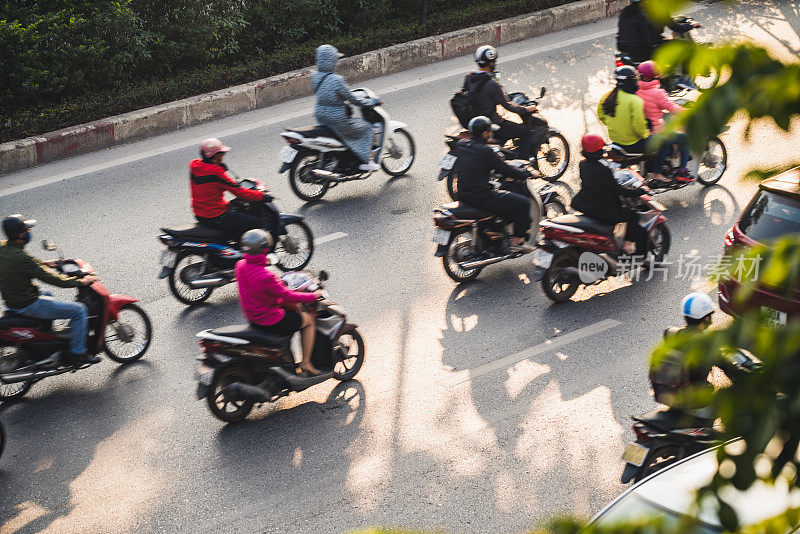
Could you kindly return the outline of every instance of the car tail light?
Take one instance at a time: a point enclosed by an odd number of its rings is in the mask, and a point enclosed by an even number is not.
[[[725,247],[732,247],[736,243],[735,238],[734,227],[730,228],[726,234],[724,239],[724,243]]]
[[[642,442],[650,441],[650,437],[647,433],[641,426],[637,425],[633,425],[632,429],[633,429],[635,436],[636,434],[637,441]]]
[[[297,145],[301,143],[301,140],[297,138],[296,137],[283,135],[282,137],[284,138],[289,145]]]

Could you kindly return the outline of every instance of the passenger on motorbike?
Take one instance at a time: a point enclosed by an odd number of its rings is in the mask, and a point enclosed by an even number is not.
[[[526,252],[533,249],[524,245],[531,224],[529,199],[519,185],[509,184],[497,191],[489,182],[492,170],[513,179],[524,180],[532,176],[539,176],[538,171],[525,170],[509,166],[487,143],[496,127],[487,116],[479,116],[472,119],[469,124],[469,129],[472,135],[470,140],[461,142],[457,145],[455,154],[457,158],[454,172],[458,173],[458,196],[463,202],[476,208],[492,212],[513,223],[513,236],[511,242],[511,250],[515,252]],[[508,190],[516,187],[518,192]]]
[[[225,198],[223,193],[228,192],[241,199],[258,201],[265,199],[265,192],[243,188],[238,183],[228,172],[224,160],[225,155],[230,149],[214,137],[203,141],[200,145],[200,158],[192,160],[189,165],[190,173],[191,205],[197,221],[202,225],[221,231],[231,240],[237,239],[247,230],[257,228],[265,228],[271,231],[270,223],[252,215],[232,210]]]
[[[693,399],[680,398],[679,392],[690,387],[696,391],[706,389],[710,391],[714,388],[708,381],[708,377],[713,367],[718,367],[730,379],[742,374],[744,371],[733,363],[721,353],[713,365],[687,365],[685,360],[686,354],[680,351],[675,351],[656,362],[651,362],[649,377],[656,401],[675,409],[688,410],[701,417],[712,417],[712,413],[705,404]],[[680,306],[686,323],[683,328],[668,328],[664,333],[665,338],[682,333],[702,332],[711,326],[713,314],[716,310],[712,299],[704,293],[694,292],[684,297]]]
[[[604,157],[605,141],[600,135],[586,134],[581,140],[583,160],[579,163],[579,174],[581,181],[581,188],[572,201],[572,207],[586,215],[608,225],[615,225],[621,222],[627,222],[625,240],[635,242],[635,255],[643,256],[646,252],[648,233],[639,223],[639,217],[635,212],[622,205],[620,197],[637,197],[647,193],[650,189],[646,186],[634,189],[622,187],[615,179],[612,171]]]
[[[667,93],[661,86],[655,61],[649,60],[640,64],[638,68],[641,78],[638,83],[638,90],[636,94],[644,101],[644,110],[645,116],[649,123],[652,133],[656,134],[663,130],[665,123],[663,115],[667,113],[680,113],[685,109],[674,102],[668,97]],[[689,182],[693,181],[686,168],[688,163],[690,153],[686,134],[679,132],[666,142],[668,148],[676,144],[680,150],[680,166],[676,174],[676,180],[683,182]],[[669,153],[669,149],[666,151],[660,150],[655,161],[655,179],[664,179],[661,171]]]
[[[0,294],[8,309],[20,315],[37,319],[70,319],[70,341],[69,350],[65,353],[56,353],[47,361],[40,362],[56,364],[60,358],[66,363],[82,364],[100,362],[99,358],[87,353],[86,343],[88,324],[88,309],[83,303],[59,301],[46,292],[41,292],[32,280],[37,279],[55,286],[65,288],[76,288],[89,285],[98,279],[94,276],[85,276],[81,278],[64,275],[53,270],[48,262],[43,262],[24,251],[24,247],[31,241],[31,228],[36,224],[35,220],[25,219],[20,215],[11,215],[4,219],[2,225],[7,241],[0,243]]]
[[[497,51],[493,46],[485,45],[476,50],[474,58],[478,68],[467,75],[464,82],[464,90],[469,93],[477,116],[486,116],[495,124],[499,126],[494,135],[495,138],[504,143],[511,139],[518,139],[519,158],[536,162],[535,156],[548,131],[548,123],[540,117],[530,117],[531,124],[525,125],[501,118],[497,110],[498,105],[513,113],[532,113],[536,112],[536,106],[521,106],[511,102],[496,79],[496,64],[498,57]]]
[[[643,8],[641,0],[631,0],[630,4],[621,11],[618,24],[617,45],[619,51],[629,56],[634,62],[639,63],[652,59],[655,49],[665,41],[664,34],[665,26],[653,23],[648,17]],[[697,26],[691,23],[684,23],[673,20],[668,24],[669,28],[680,33],[685,33]]]
[[[254,229],[246,232],[241,238],[241,248],[245,253],[243,259],[236,262],[235,271],[242,310],[248,321],[255,327],[269,334],[280,336],[290,336],[301,330],[302,360],[299,367],[307,374],[313,376],[320,373],[310,361],[315,337],[314,318],[311,313],[284,309],[285,304],[311,303],[322,297],[322,291],[308,292],[297,292],[289,290],[285,283],[267,268],[269,264],[267,254],[271,251],[274,241],[269,233],[261,229]]]
[[[334,72],[336,63],[342,56],[334,46],[325,44],[316,48],[316,61],[317,71],[312,74],[311,81],[313,91],[316,95],[315,115],[318,122],[332,130],[350,149],[360,162],[357,170],[366,171],[377,171],[380,167],[371,157],[373,135],[372,125],[361,117],[352,117],[347,103],[359,106],[373,106],[379,103],[375,100],[359,98],[352,93],[343,76]]]

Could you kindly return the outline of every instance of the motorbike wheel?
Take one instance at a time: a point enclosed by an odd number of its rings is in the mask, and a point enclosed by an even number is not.
[[[308,201],[319,201],[325,194],[330,186],[330,182],[317,179],[309,172],[317,167],[319,157],[316,153],[306,153],[300,157],[296,158],[289,170],[289,183],[294,193],[303,200]]]
[[[447,188],[448,194],[453,201],[458,201],[458,179],[454,172],[450,171],[452,172],[448,175],[446,180],[447,184]]]
[[[537,154],[537,167],[544,180],[549,181],[554,181],[560,178],[566,171],[569,164],[570,156],[570,147],[565,137],[559,133],[550,133],[548,138],[542,143]]]
[[[649,239],[649,249],[653,256],[653,262],[657,264],[662,263],[671,246],[671,235],[669,229],[665,223],[659,223],[652,229]]]
[[[119,311],[117,321],[108,324],[104,335],[104,352],[113,360],[122,364],[131,363],[140,359],[150,346],[152,334],[152,324],[145,311],[135,304],[126,304]]]
[[[647,461],[633,478],[634,482],[638,482],[650,475],[672,464],[681,459],[678,447],[671,444],[656,448],[649,456]]]
[[[338,352],[336,363],[334,365],[334,378],[341,381],[349,380],[355,377],[363,364],[365,353],[365,345],[361,334],[355,329],[340,336],[337,340],[334,350]]]
[[[312,232],[308,224],[303,221],[298,221],[287,224],[285,228],[287,233],[279,237],[275,249],[275,253],[278,257],[276,265],[282,272],[300,270],[306,267],[311,260],[314,250],[314,242]]]
[[[25,353],[20,348],[10,346],[8,347],[0,347],[0,374],[11,372],[23,365],[26,361]],[[0,400],[5,401],[11,401],[19,399],[26,394],[33,384],[33,381],[23,381],[25,382],[6,383],[0,382]]]
[[[453,237],[447,245],[445,253],[442,259],[445,272],[452,280],[461,283],[468,282],[474,280],[480,273],[483,268],[465,269],[460,267],[459,262],[463,260],[469,251],[471,241],[471,237],[469,233],[462,233]]]
[[[211,412],[221,420],[229,423],[241,421],[248,416],[254,406],[254,402],[249,400],[236,400],[228,399],[222,391],[226,387],[235,382],[252,383],[251,373],[245,367],[238,365],[232,365],[224,368],[216,372],[212,383],[206,396],[207,403]]]
[[[553,259],[551,265],[545,272],[541,282],[542,288],[546,296],[555,302],[565,302],[570,300],[580,286],[580,281],[571,281],[563,282],[559,280],[562,270],[568,267],[578,267],[577,255],[569,251],[565,251],[557,254]]]
[[[717,183],[723,176],[727,168],[727,150],[722,140],[717,137],[713,137],[706,143],[706,150],[700,157],[700,166],[698,169],[698,182],[704,185],[712,185]]]
[[[720,71],[718,68],[712,66],[708,68],[708,72],[703,74],[698,74],[693,81],[699,90],[707,90],[717,86],[721,78]]]
[[[567,210],[564,204],[559,200],[552,200],[544,205],[544,219],[550,219],[567,213]]]
[[[388,174],[394,177],[400,176],[405,174],[409,171],[415,160],[415,143],[409,132],[402,128],[389,135],[389,144],[385,147],[381,163],[382,169]]]
[[[183,251],[178,253],[174,269],[169,273],[168,280],[170,290],[178,301],[187,305],[196,305],[201,303],[208,299],[212,293],[214,288],[204,288],[194,289],[188,285],[188,280],[199,275],[203,257],[195,253],[188,251]]]

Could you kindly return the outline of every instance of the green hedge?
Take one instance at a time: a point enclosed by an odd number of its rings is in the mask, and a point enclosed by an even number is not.
[[[347,54],[355,54],[401,42],[563,4],[570,0],[428,0],[427,16],[423,22],[423,0],[195,0],[51,0],[47,2],[13,2],[0,6],[0,77],[5,81],[0,88],[0,141],[13,140],[274,75],[313,64],[313,49],[326,41],[334,44]]]

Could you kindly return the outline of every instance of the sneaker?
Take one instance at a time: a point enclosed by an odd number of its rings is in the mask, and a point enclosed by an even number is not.
[[[685,183],[689,183],[693,182],[697,179],[689,173],[687,169],[680,169],[676,172],[675,177],[678,182]]]
[[[380,166],[375,162],[371,161],[367,163],[360,164],[358,168],[362,171],[376,171],[380,169]]]
[[[65,352],[65,359],[67,363],[80,365],[87,364],[93,364],[101,362],[101,358],[95,355],[91,355],[87,353],[83,354],[78,354],[70,352]]]

